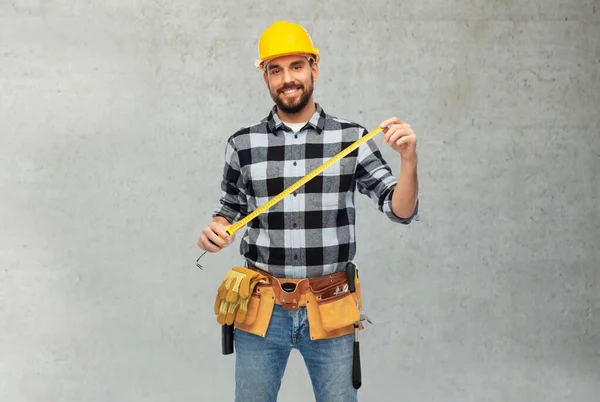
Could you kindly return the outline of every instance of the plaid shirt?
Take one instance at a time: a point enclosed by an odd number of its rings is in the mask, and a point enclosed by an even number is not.
[[[412,216],[401,220],[391,211],[391,196],[397,181],[372,139],[311,180],[299,189],[248,223],[240,244],[240,251],[249,263],[278,277],[301,278],[325,275],[345,269],[346,262],[353,260],[356,251],[355,236],[355,189],[371,198],[379,210],[392,221],[407,224],[413,219],[418,220],[418,203]],[[233,223],[257,208],[368,132],[363,126],[326,114],[317,103],[317,110],[301,131],[295,133],[279,119],[275,106],[266,118],[256,125],[239,130],[228,139],[225,152],[225,166],[221,184],[222,196],[212,216],[221,216]]]

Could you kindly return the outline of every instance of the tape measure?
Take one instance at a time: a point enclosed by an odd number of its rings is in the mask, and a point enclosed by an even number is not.
[[[319,174],[340,160],[354,150],[369,140],[383,130],[380,126],[365,135],[319,166],[290,186],[245,217],[229,227],[225,230],[229,235],[233,235],[236,231],[240,229],[253,219],[261,214],[276,204]]]

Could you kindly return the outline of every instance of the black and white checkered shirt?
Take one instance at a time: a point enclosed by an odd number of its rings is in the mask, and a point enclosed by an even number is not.
[[[372,139],[311,180],[297,191],[249,222],[241,240],[240,251],[249,263],[278,277],[299,278],[319,276],[343,270],[346,263],[354,258],[356,249],[355,238],[355,189],[371,198],[377,206],[390,220],[404,224],[418,218],[418,203],[412,216],[401,220],[391,211],[391,195],[397,181]],[[221,185],[222,195],[213,216],[221,216],[234,223],[269,200],[368,132],[360,125],[326,114],[317,103],[317,110],[308,123],[296,134],[280,120],[274,107],[266,118],[257,124],[240,130],[229,138],[226,146],[224,171]]]

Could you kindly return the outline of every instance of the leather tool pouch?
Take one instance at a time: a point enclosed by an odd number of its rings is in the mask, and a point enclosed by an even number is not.
[[[275,302],[275,298],[272,284],[257,284],[252,295],[248,303],[248,310],[244,322],[235,321],[234,323],[235,327],[253,334],[263,337],[265,337],[271,318]]]
[[[360,284],[356,280],[356,291],[354,294],[349,291],[347,281],[340,283],[324,283],[323,286],[318,282],[311,283],[312,292],[307,293],[307,311],[309,322],[311,335],[311,339],[319,339],[336,337],[348,334],[354,332],[353,324],[360,321],[360,310],[362,306],[360,292]]]

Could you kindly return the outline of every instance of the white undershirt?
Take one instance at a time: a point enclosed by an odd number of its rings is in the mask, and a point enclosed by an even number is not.
[[[301,129],[304,127],[307,122],[299,123],[294,123],[284,122],[285,125],[291,128],[293,132],[297,133]]]

